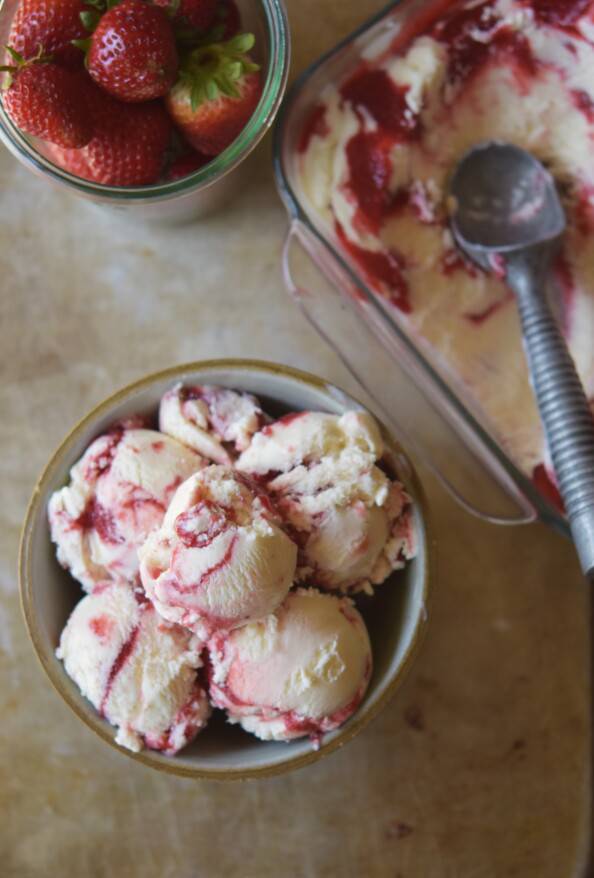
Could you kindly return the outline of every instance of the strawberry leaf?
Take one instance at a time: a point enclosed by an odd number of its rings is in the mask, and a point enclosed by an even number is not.
[[[212,101],[216,100],[219,96],[220,84],[213,79],[209,79],[206,84],[206,98]]]
[[[228,52],[232,53],[243,54],[249,51],[253,48],[255,42],[255,38],[253,34],[248,33],[244,34],[240,34],[234,37],[225,44]]]
[[[18,66],[21,66],[25,64],[25,60],[23,56],[11,47],[7,45],[5,48],[8,53]]]
[[[93,32],[97,26],[102,15],[96,10],[88,10],[80,13],[80,20],[87,31]]]
[[[72,45],[84,52],[86,54],[89,50],[92,42],[91,37],[83,39],[76,39],[71,41]]]
[[[231,81],[227,80],[223,80],[219,85],[221,91],[225,96],[233,98],[239,97],[239,92],[235,86]]]
[[[193,112],[196,111],[197,107],[203,102],[204,88],[202,82],[198,81],[192,85],[190,93],[190,98],[191,108]]]

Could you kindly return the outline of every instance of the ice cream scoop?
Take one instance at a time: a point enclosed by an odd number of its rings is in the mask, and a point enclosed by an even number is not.
[[[252,435],[264,424],[265,416],[256,397],[226,388],[211,385],[189,386],[179,383],[164,394],[160,403],[159,418],[160,430],[184,443],[215,463],[230,465],[233,458],[247,447]]]
[[[346,591],[370,590],[371,586],[383,582],[392,571],[400,567],[416,553],[411,503],[401,484],[378,466],[384,453],[384,443],[376,421],[366,412],[352,411],[340,416],[317,412],[294,413],[264,427],[252,440],[237,462],[238,469],[258,477],[274,499],[300,548],[298,578],[327,589]]]
[[[337,728],[353,714],[362,700],[371,675],[372,657],[368,633],[362,617],[348,598],[340,598],[311,589],[299,589],[291,592],[279,608],[263,620],[246,625],[230,633],[215,635],[208,644],[210,660],[210,695],[214,705],[225,710],[230,722],[237,723],[263,740],[286,740],[310,734],[316,742],[321,734]]]
[[[198,670],[201,666],[201,642],[186,629],[162,620],[148,600],[127,583],[105,582],[96,585],[95,590],[76,605],[62,633],[56,655],[63,661],[66,671],[84,695],[109,722],[118,728],[116,742],[134,751],[147,747],[173,754],[192,741],[208,720],[210,709],[206,693],[199,679]]]
[[[52,540],[57,543],[57,558],[89,592],[97,581],[119,578],[134,582],[138,576],[137,549],[145,540],[149,532],[160,525],[168,505],[177,487],[194,472],[206,463],[202,457],[176,440],[153,430],[117,427],[95,440],[71,470],[69,484],[53,493],[48,508]]]
[[[264,427],[255,435],[237,462],[238,469],[260,476],[274,472],[285,472],[299,465],[305,465],[345,453],[359,460],[360,464],[373,464],[383,451],[383,441],[378,426],[370,414],[360,411],[352,411],[340,416],[322,412],[301,411],[291,413]]]
[[[267,615],[281,603],[292,584],[295,572],[297,548],[283,530],[268,498],[243,476],[224,466],[212,465],[198,472],[179,487],[171,502],[161,528],[149,536],[139,551],[141,580],[148,596],[163,617],[186,626],[205,639],[218,629],[229,629]]]
[[[550,310],[545,293],[552,255],[565,228],[565,217],[552,176],[532,155],[515,145],[488,141],[472,149],[463,157],[454,174],[451,185],[453,199],[452,230],[461,249],[485,270],[500,272],[515,293],[519,309],[526,355],[537,402],[561,495],[567,512],[573,538],[584,573],[594,578],[594,423],[587,398],[560,330]]]

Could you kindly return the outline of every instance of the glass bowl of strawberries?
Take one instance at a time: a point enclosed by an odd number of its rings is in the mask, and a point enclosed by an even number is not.
[[[289,32],[283,0],[6,0],[0,5],[1,87],[0,94],[0,138],[13,154],[32,171],[96,203],[130,212],[134,217],[162,221],[185,221],[211,212],[230,197],[241,182],[241,164],[270,127],[284,94],[289,64]]]

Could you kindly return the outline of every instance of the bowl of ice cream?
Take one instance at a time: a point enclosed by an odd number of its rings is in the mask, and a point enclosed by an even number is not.
[[[23,529],[19,565],[23,611],[34,649],[49,679],[74,713],[105,741],[150,767],[186,776],[230,779],[267,775],[305,765],[343,745],[382,709],[406,673],[424,632],[433,552],[423,491],[407,454],[358,402],[322,379],[276,364],[223,359],[174,367],[131,384],[95,408],[75,426],[49,461],[34,490]]]

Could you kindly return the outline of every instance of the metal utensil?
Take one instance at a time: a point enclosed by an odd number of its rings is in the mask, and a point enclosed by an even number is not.
[[[545,293],[552,257],[567,223],[553,179],[540,162],[527,152],[515,146],[494,141],[478,145],[467,153],[458,165],[451,182],[452,207],[451,226],[457,243],[466,254],[483,269],[500,273],[516,296],[520,313],[525,349],[533,386],[560,490],[583,571],[590,578],[594,578],[594,423],[587,399],[562,335],[552,314]]]

